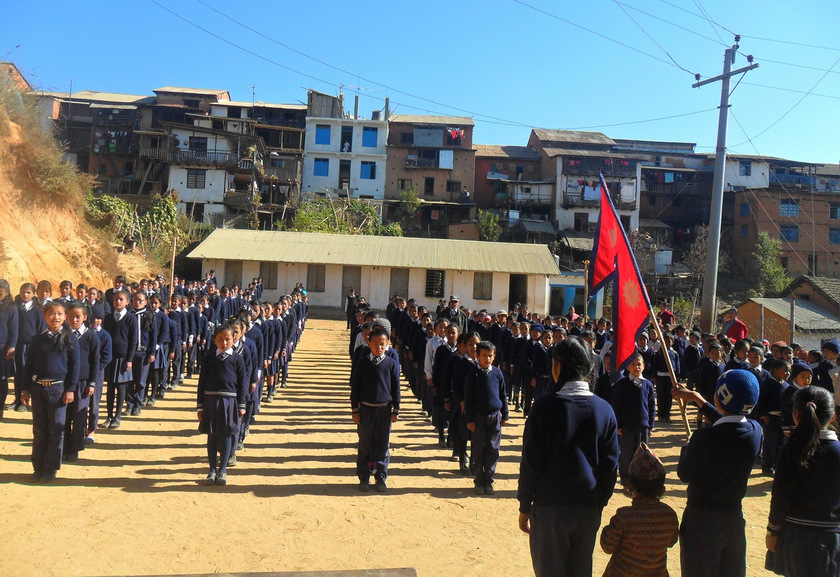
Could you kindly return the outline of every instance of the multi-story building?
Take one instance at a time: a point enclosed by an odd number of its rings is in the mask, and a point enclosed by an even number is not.
[[[343,96],[335,97],[309,90],[303,168],[302,193],[333,194],[355,198],[378,200],[385,198],[386,147],[388,126],[384,111],[374,111],[370,118],[361,118],[358,113],[358,96],[353,114],[345,114]]]
[[[518,207],[511,189],[516,187],[516,183],[522,184],[538,181],[540,172],[540,155],[535,149],[525,146],[493,145],[475,144],[475,183],[474,200],[478,208],[487,209],[505,206]]]
[[[387,154],[387,175],[385,185],[385,199],[397,200],[405,190],[414,190],[421,201],[420,217],[417,221],[419,231],[408,229],[409,233],[448,235],[450,225],[473,221],[476,215],[476,204],[472,195],[475,182],[475,151],[473,147],[473,121],[470,117],[410,115],[395,115],[390,117]]]

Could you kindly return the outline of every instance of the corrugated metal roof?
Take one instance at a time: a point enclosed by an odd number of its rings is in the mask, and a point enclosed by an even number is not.
[[[474,122],[471,117],[451,116],[423,115],[404,115],[392,115],[389,120],[391,122],[417,124],[436,124],[441,125],[456,124],[474,126]]]
[[[306,110],[308,106],[301,104],[268,103],[257,101],[255,104],[250,101],[221,101],[212,103],[213,106],[225,106],[249,108],[273,108],[293,110]]]
[[[670,228],[670,226],[659,219],[639,218],[640,224],[639,223],[640,228]]]
[[[616,142],[600,132],[589,132],[565,130],[559,130],[538,128],[534,128],[532,132],[542,141],[549,142],[608,145],[613,146]]]
[[[355,266],[373,266],[531,274],[558,275],[559,270],[547,245],[472,241],[461,240],[308,233],[277,231],[258,231],[227,229],[217,229],[189,254],[189,258],[348,265]]]
[[[223,94],[228,94],[228,90],[216,89],[208,89],[185,87],[166,86],[152,90],[156,94],[160,92],[173,93],[179,93],[197,95],[197,94],[215,96]],[[227,99],[229,101],[229,95]]]
[[[795,314],[795,328],[808,331],[840,331],[840,320],[828,311],[804,300],[797,300]],[[751,300],[785,319],[790,321],[790,299],[776,298],[752,298]]]
[[[622,153],[618,153],[605,150],[594,150],[572,149],[549,147],[544,147],[543,150],[549,157],[562,156],[594,157],[605,158],[619,158],[636,160],[640,158],[639,154]]]
[[[550,234],[557,234],[557,231],[554,227],[551,222],[539,220],[521,219],[518,221],[527,232]]]
[[[118,93],[102,92],[82,90],[77,92],[55,92],[43,91],[36,93],[39,95],[57,98],[65,100],[106,103],[139,104],[151,104],[156,100],[154,96],[135,95]]]
[[[570,249],[582,251],[592,251],[594,244],[594,236],[584,231],[566,230],[561,232],[562,233],[566,242]]]
[[[101,103],[94,103],[90,105],[90,109],[99,109],[130,110],[136,110],[138,106],[127,104]]]
[[[525,146],[491,145],[476,144],[474,147],[476,151],[476,157],[510,158],[527,160],[540,161],[540,154],[533,148]]]

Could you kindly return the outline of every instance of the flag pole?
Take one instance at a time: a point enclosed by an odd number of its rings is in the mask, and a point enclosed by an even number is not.
[[[664,356],[670,377],[674,388],[681,386],[676,376],[670,356],[664,349],[664,336],[655,313],[651,305],[649,309],[649,313],[657,334],[658,339],[660,343],[660,353]],[[678,399],[678,403],[687,438],[690,439],[691,435],[691,429],[686,412],[686,404],[682,399]]]
[[[584,260],[584,308],[583,312],[584,324],[588,321],[589,293],[589,288],[588,277],[589,273],[588,270],[590,262],[589,260]]]

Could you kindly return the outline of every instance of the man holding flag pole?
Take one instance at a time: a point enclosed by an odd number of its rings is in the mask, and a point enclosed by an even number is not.
[[[613,366],[623,370],[635,353],[636,337],[652,319],[660,343],[665,341],[649,298],[626,234],[617,214],[604,178],[600,173],[601,193],[601,207],[589,270],[588,280],[589,294],[593,295],[612,280],[614,285],[613,308],[614,343],[611,350]],[[691,437],[691,429],[687,417],[684,403],[681,399],[679,405],[687,437]],[[664,356],[672,382],[677,386],[678,381],[669,356]]]

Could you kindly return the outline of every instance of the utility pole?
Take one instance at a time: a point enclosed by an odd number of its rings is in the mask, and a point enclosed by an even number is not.
[[[731,69],[739,46],[740,36],[735,35],[735,45],[725,50],[723,74],[718,76],[701,81],[699,74],[695,76],[697,82],[691,86],[696,88],[721,80],[721,93],[717,142],[708,238],[707,257],[702,296],[701,317],[701,327],[710,332],[714,332],[717,280],[720,243],[726,157],[726,144],[730,87],[730,81],[733,76],[744,73],[760,66],[752,62],[753,56],[747,56],[748,66],[735,70]]]

